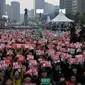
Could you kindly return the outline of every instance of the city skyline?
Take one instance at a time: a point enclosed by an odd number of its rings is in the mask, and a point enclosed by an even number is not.
[[[20,2],[20,12],[23,13],[24,13],[24,9],[27,8],[30,10],[33,9],[33,0],[30,1],[30,3],[27,3],[26,0],[6,0],[6,4],[10,4],[12,1],[16,1]],[[59,0],[45,0],[45,1],[50,3],[54,5],[59,5]]]

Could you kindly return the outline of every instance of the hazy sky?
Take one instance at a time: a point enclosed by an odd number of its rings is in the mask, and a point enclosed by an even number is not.
[[[33,0],[6,0],[6,3],[9,4],[10,4],[11,1],[19,1],[20,3],[21,8],[20,6],[21,9],[21,13],[25,12],[24,11],[23,12],[24,8],[32,9],[33,7]],[[44,0],[55,5],[58,5],[59,4],[59,0]]]

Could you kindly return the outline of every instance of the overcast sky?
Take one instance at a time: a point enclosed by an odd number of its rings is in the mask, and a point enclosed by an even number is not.
[[[32,9],[33,7],[33,0],[6,0],[6,3],[9,4],[10,4],[11,1],[19,1],[21,6],[20,9],[21,7],[21,13],[25,12],[24,11],[23,12],[24,8]],[[44,0],[55,5],[59,5],[59,0]]]

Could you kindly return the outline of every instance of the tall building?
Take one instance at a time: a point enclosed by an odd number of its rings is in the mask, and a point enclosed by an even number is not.
[[[34,9],[30,9],[32,10],[28,10],[28,17],[29,19],[33,19],[34,17]]]
[[[5,13],[7,14],[9,19],[13,18],[12,17],[12,14],[11,5],[7,4],[6,6],[5,4]]]
[[[65,7],[65,0],[60,0],[60,9],[64,9]]]
[[[12,1],[11,3],[11,7],[12,11],[11,9],[12,13],[12,20],[20,21],[20,3],[15,1]]]
[[[54,5],[47,2],[45,2],[45,9],[44,13],[45,15],[52,14],[54,11]]]
[[[24,14],[20,14],[20,21],[24,22]]]
[[[2,16],[3,15],[5,14],[5,2],[7,1],[4,0],[0,0],[0,19]]]
[[[84,10],[85,6],[85,0],[72,0],[72,10],[73,14],[80,13],[81,14],[85,13],[85,8]]]
[[[57,12],[59,12],[59,6],[54,6],[54,5],[47,2],[45,2],[45,4],[44,8],[45,6],[44,15],[52,14],[56,11]]]
[[[34,18],[34,8],[33,10],[32,8],[31,13],[32,18]]]
[[[72,13],[72,0],[65,0],[65,4],[66,14]]]
[[[82,8],[81,6],[82,14],[85,13],[85,0],[81,0],[82,2],[81,1],[82,6],[81,4]]]
[[[43,9],[44,12],[44,8],[45,0],[34,0],[34,16],[36,17],[38,15],[36,11],[38,10],[36,9]]]

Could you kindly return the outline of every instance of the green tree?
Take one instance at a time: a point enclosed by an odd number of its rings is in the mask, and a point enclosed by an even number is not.
[[[76,23],[79,23],[80,21],[80,16],[81,16],[79,12],[78,12],[74,15],[74,19]]]
[[[81,16],[81,23],[85,23],[85,14],[84,12]]]

